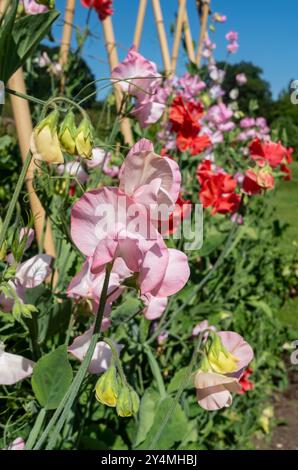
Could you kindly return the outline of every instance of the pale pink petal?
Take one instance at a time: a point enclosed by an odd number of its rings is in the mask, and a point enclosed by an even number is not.
[[[119,178],[120,181],[119,186],[120,190],[141,204],[146,205],[147,201],[147,196],[148,190],[141,188],[154,182],[154,187],[151,186],[151,192],[155,193],[158,185],[159,189],[157,196],[153,195],[151,199],[155,200],[159,206],[164,204],[171,209],[176,201],[179,193],[181,178],[179,167],[174,161],[166,157],[162,157],[156,154],[152,150],[152,143],[143,138],[138,144],[133,147],[127,156],[121,168]],[[145,198],[142,197],[146,194]]]
[[[96,347],[89,366],[88,371],[92,374],[98,374],[103,372],[108,369],[112,356],[110,348],[105,342],[101,341],[96,344]],[[68,351],[75,357],[82,362],[86,354],[91,341],[92,334],[93,330],[93,326],[84,333],[84,334],[79,336],[74,339],[73,343],[69,346]],[[119,354],[123,346],[119,344],[114,344]]]
[[[139,102],[134,108],[131,113],[139,122],[142,129],[153,123],[157,122],[161,117],[165,109],[165,104],[159,102],[154,100],[154,97],[146,97],[143,101]]]
[[[154,297],[150,294],[147,294],[142,296],[142,300],[144,301],[145,307],[143,311],[144,316],[149,320],[153,320],[158,318],[161,317],[167,305],[168,300],[167,297],[163,298],[158,298]]]
[[[39,285],[50,275],[51,271],[51,266],[52,257],[46,254],[40,254],[31,258],[20,265],[17,270],[16,278],[24,288],[31,288],[35,287]]]
[[[25,450],[25,442],[21,437],[17,437],[8,447],[7,450]]]
[[[4,351],[0,349],[0,385],[12,385],[23,379],[30,376],[33,370],[34,362],[19,355],[11,354]]]
[[[24,250],[27,250],[31,245],[33,241],[34,237],[35,234],[34,229],[26,227],[25,228],[21,228],[19,236],[19,241],[21,242],[24,237],[26,236],[26,242]]]
[[[141,266],[140,269],[140,273],[138,277],[138,285],[140,286],[141,294],[146,294],[150,293],[154,290],[157,290],[157,286],[160,287],[163,280],[167,269],[169,258],[169,251],[163,241],[164,240],[160,240],[153,244],[151,246],[147,251]],[[159,297],[166,297],[166,295],[159,295]]]
[[[118,189],[107,187],[86,192],[73,206],[71,212],[71,235],[74,242],[81,252],[87,256],[92,256],[96,249],[100,240],[109,235],[111,230],[115,232],[115,225],[118,193]]]
[[[217,410],[231,405],[232,401],[231,392],[237,392],[241,388],[238,383],[237,379],[214,373],[210,373],[198,372],[195,377],[195,387],[196,387],[198,403],[206,410]]]
[[[166,270],[163,278],[159,285],[152,291],[152,295],[159,297],[167,297],[176,293],[184,287],[189,278],[190,272],[187,256],[182,252],[178,250],[174,249],[168,249],[169,258]]]
[[[222,331],[217,333],[221,340],[225,348],[239,360],[237,363],[237,370],[247,367],[252,360],[254,355],[253,351],[250,345],[237,333],[230,331]]]

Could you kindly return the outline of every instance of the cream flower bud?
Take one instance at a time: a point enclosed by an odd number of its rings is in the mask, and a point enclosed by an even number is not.
[[[61,150],[58,136],[57,131],[57,125],[59,117],[59,113],[56,110],[52,112],[37,125],[34,130],[31,136],[30,149],[33,155],[33,158],[44,161],[48,163],[60,164],[64,162],[63,155]]]
[[[106,372],[101,375],[96,384],[95,389],[96,399],[103,404],[111,407],[115,407],[117,402],[118,394],[118,385],[117,374],[115,366],[111,366]]]
[[[138,412],[140,400],[136,392],[132,388],[128,386],[123,386],[120,391],[116,406],[117,414],[122,417],[129,417],[134,415]]]
[[[90,121],[87,117],[84,117],[81,122],[77,131],[75,142],[76,144],[76,149],[79,156],[83,158],[90,159],[92,158],[93,136],[93,130],[92,125]]]
[[[59,131],[59,135],[60,143],[62,147],[67,153],[71,155],[75,155],[76,145],[75,141],[77,130],[75,123],[75,118],[73,112],[69,111],[66,115],[60,127]]]

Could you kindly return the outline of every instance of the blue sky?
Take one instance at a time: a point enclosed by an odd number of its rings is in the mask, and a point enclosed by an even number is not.
[[[226,24],[218,25],[216,33],[212,36],[217,44],[215,55],[216,59],[223,60],[226,56],[225,49],[226,45],[225,34],[230,30],[239,31],[239,52],[231,58],[231,62],[237,62],[242,60],[251,61],[260,66],[264,72],[264,78],[270,82],[274,98],[286,86],[291,78],[298,79],[297,43],[298,39],[298,0],[211,0],[212,10],[228,15],[228,20]],[[113,22],[120,61],[124,58],[128,49],[132,43],[139,0],[114,0],[114,9]],[[85,45],[84,57],[97,78],[109,76],[109,72],[100,23],[95,12],[92,12],[90,24],[91,30],[96,37],[90,37]],[[156,62],[161,69],[162,61],[156,29],[150,0],[148,4],[140,49],[141,54]],[[171,52],[173,39],[170,33],[170,28],[174,21],[178,0],[160,0],[162,8]],[[199,33],[199,22],[194,0],[187,0],[188,11],[193,39],[197,40]],[[88,10],[83,7],[78,0],[74,19],[76,26],[83,28],[85,24]],[[177,70],[178,73],[184,73],[186,59],[181,47]],[[60,18],[54,29],[55,40],[60,41],[62,30],[62,22]],[[59,11],[64,12],[65,0],[56,0],[56,6]],[[75,33],[72,42],[75,46]]]

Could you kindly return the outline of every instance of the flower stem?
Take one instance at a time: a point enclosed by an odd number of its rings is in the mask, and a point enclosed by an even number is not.
[[[99,307],[90,344],[85,357],[72,383],[48,424],[46,428],[35,446],[34,450],[40,449],[51,431],[53,432],[46,447],[46,450],[50,450],[54,447],[60,432],[67,419],[85,376],[96,346],[101,334],[100,332],[107,296],[109,282],[112,266],[108,265],[106,268],[105,278],[103,288],[101,293]]]
[[[187,386],[189,382],[196,360],[198,352],[200,348],[204,332],[201,332],[194,350],[191,361],[187,370],[180,384],[180,386],[164,418],[158,431],[148,446],[148,450],[153,450],[158,442],[166,427],[173,414],[183,392]]]
[[[156,359],[152,353],[151,349],[145,342],[144,347],[144,348],[148,358],[152,373],[154,376],[156,380],[158,388],[161,398],[162,399],[166,398],[167,395],[162,375],[161,374],[160,369],[156,360]]]
[[[12,218],[13,213],[19,197],[29,166],[31,162],[32,156],[31,152],[28,152],[26,159],[23,165],[22,170],[17,183],[11,200],[5,217],[1,231],[0,238],[0,250],[5,239],[8,228]]]

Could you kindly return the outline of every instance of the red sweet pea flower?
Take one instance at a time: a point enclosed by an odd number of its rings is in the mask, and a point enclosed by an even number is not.
[[[247,368],[244,372],[239,381],[239,385],[241,386],[241,390],[238,391],[239,394],[243,394],[248,391],[254,389],[254,383],[248,379],[253,372],[254,371],[250,368]]]
[[[223,214],[236,212],[238,210],[240,202],[240,195],[235,193],[237,183],[230,174],[219,173],[218,174],[214,174],[205,180],[199,193],[199,198],[204,208],[211,207],[213,208],[211,214],[214,215],[217,213]]]
[[[172,125],[172,130],[177,133],[176,140],[176,145],[181,152],[190,149],[191,155],[196,155],[202,151],[212,143],[207,135],[198,136],[201,127],[198,121],[203,116],[203,106],[198,102],[196,103],[191,101],[186,104],[180,96],[174,99],[171,106],[169,118]]]
[[[287,152],[289,153],[285,147],[283,147],[281,143],[267,142],[263,143],[258,139],[254,139],[251,143],[249,147],[251,158],[256,161],[259,166],[263,167],[267,163],[273,168],[277,167],[281,164],[283,159],[287,157]]]
[[[286,164],[282,164],[280,167],[281,172],[285,174],[284,179],[283,177],[284,181],[290,181],[292,178],[292,171]]]
[[[197,176],[198,182],[202,185],[204,181],[208,178],[212,177],[213,173],[211,166],[211,161],[209,160],[204,160],[198,165],[196,174]]]
[[[109,16],[113,14],[112,3],[114,2],[111,0],[81,0],[82,5],[87,8],[91,8],[93,7],[96,11],[101,21],[105,19]]]
[[[270,190],[274,188],[274,178],[269,169],[265,168],[260,169],[256,168],[254,170],[250,169],[245,172],[245,176],[242,188],[245,193],[252,195],[260,193],[262,189],[266,190]]]

